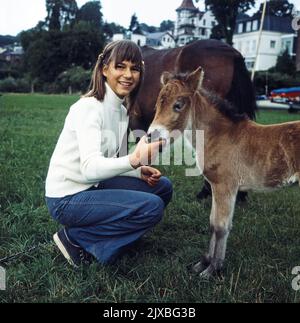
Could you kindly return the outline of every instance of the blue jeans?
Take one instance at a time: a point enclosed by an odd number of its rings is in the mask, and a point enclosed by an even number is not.
[[[79,245],[89,253],[93,255],[99,262],[104,264],[113,262],[121,254],[123,250],[141,237],[155,226],[162,218],[164,209],[170,201],[172,196],[172,184],[166,177],[162,177],[156,186],[152,187],[139,178],[120,176],[101,182],[98,187],[94,187],[79,193],[61,198],[50,198],[46,197],[46,201],[49,211],[53,218],[66,228],[66,232],[70,240]]]

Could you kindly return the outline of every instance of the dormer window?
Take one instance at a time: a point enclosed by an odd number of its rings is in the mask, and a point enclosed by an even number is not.
[[[252,23],[252,30],[254,31],[258,30],[258,21],[256,20],[255,19]]]
[[[243,23],[240,23],[238,26],[238,33],[242,33],[243,31]]]
[[[246,31],[249,32],[251,31],[251,21],[248,21],[246,25]]]

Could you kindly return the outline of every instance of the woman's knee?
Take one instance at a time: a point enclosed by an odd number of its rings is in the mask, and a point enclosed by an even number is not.
[[[160,186],[160,191],[159,195],[163,200],[165,204],[166,207],[172,198],[173,192],[173,185],[169,178],[165,177],[161,177],[160,182],[159,181],[161,188]]]
[[[150,224],[155,224],[161,221],[161,220],[163,216],[164,210],[165,207],[164,202],[160,197],[155,195],[151,195],[151,197],[147,202],[147,208],[145,212],[144,211],[144,215],[149,223]]]

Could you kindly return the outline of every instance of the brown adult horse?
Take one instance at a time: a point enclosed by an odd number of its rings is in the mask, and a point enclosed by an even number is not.
[[[222,268],[225,257],[227,239],[231,229],[236,197],[238,190],[267,190],[279,188],[300,181],[300,121],[266,126],[257,124],[244,115],[237,115],[229,103],[218,96],[201,88],[203,75],[200,67],[196,71],[184,76],[173,76],[168,73],[163,74],[162,80],[164,85],[159,95],[156,107],[156,116],[148,131],[162,134],[163,139],[168,139],[168,134],[176,129],[182,132],[189,126],[194,133],[193,138],[195,139],[196,130],[204,130],[204,159],[203,174],[212,186],[213,200],[210,218],[210,223],[212,234],[208,252],[201,261],[194,266],[195,271],[200,272],[201,276],[208,277]],[[203,157],[198,149],[195,153],[199,162]],[[197,147],[193,141],[193,146]]]
[[[165,70],[174,73],[189,73],[201,65],[206,72],[206,77],[204,83],[204,87],[215,92],[232,103],[239,113],[246,113],[250,119],[254,119],[256,107],[255,98],[253,88],[249,74],[245,66],[244,59],[241,54],[232,47],[223,42],[215,40],[200,40],[183,47],[173,49],[161,50],[157,50],[147,47],[143,48],[143,53],[146,71],[144,81],[135,107],[136,115],[131,116],[129,125],[132,130],[140,129],[146,131],[154,118],[155,112],[155,103],[161,87],[160,80],[161,75]],[[198,195],[199,199],[207,197],[211,192],[208,185]]]

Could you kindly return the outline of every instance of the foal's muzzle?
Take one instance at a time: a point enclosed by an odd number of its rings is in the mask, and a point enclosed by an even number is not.
[[[158,131],[157,129],[152,132],[147,133],[147,135],[146,139],[147,143],[151,143],[156,142],[162,140],[161,134],[159,130]]]

